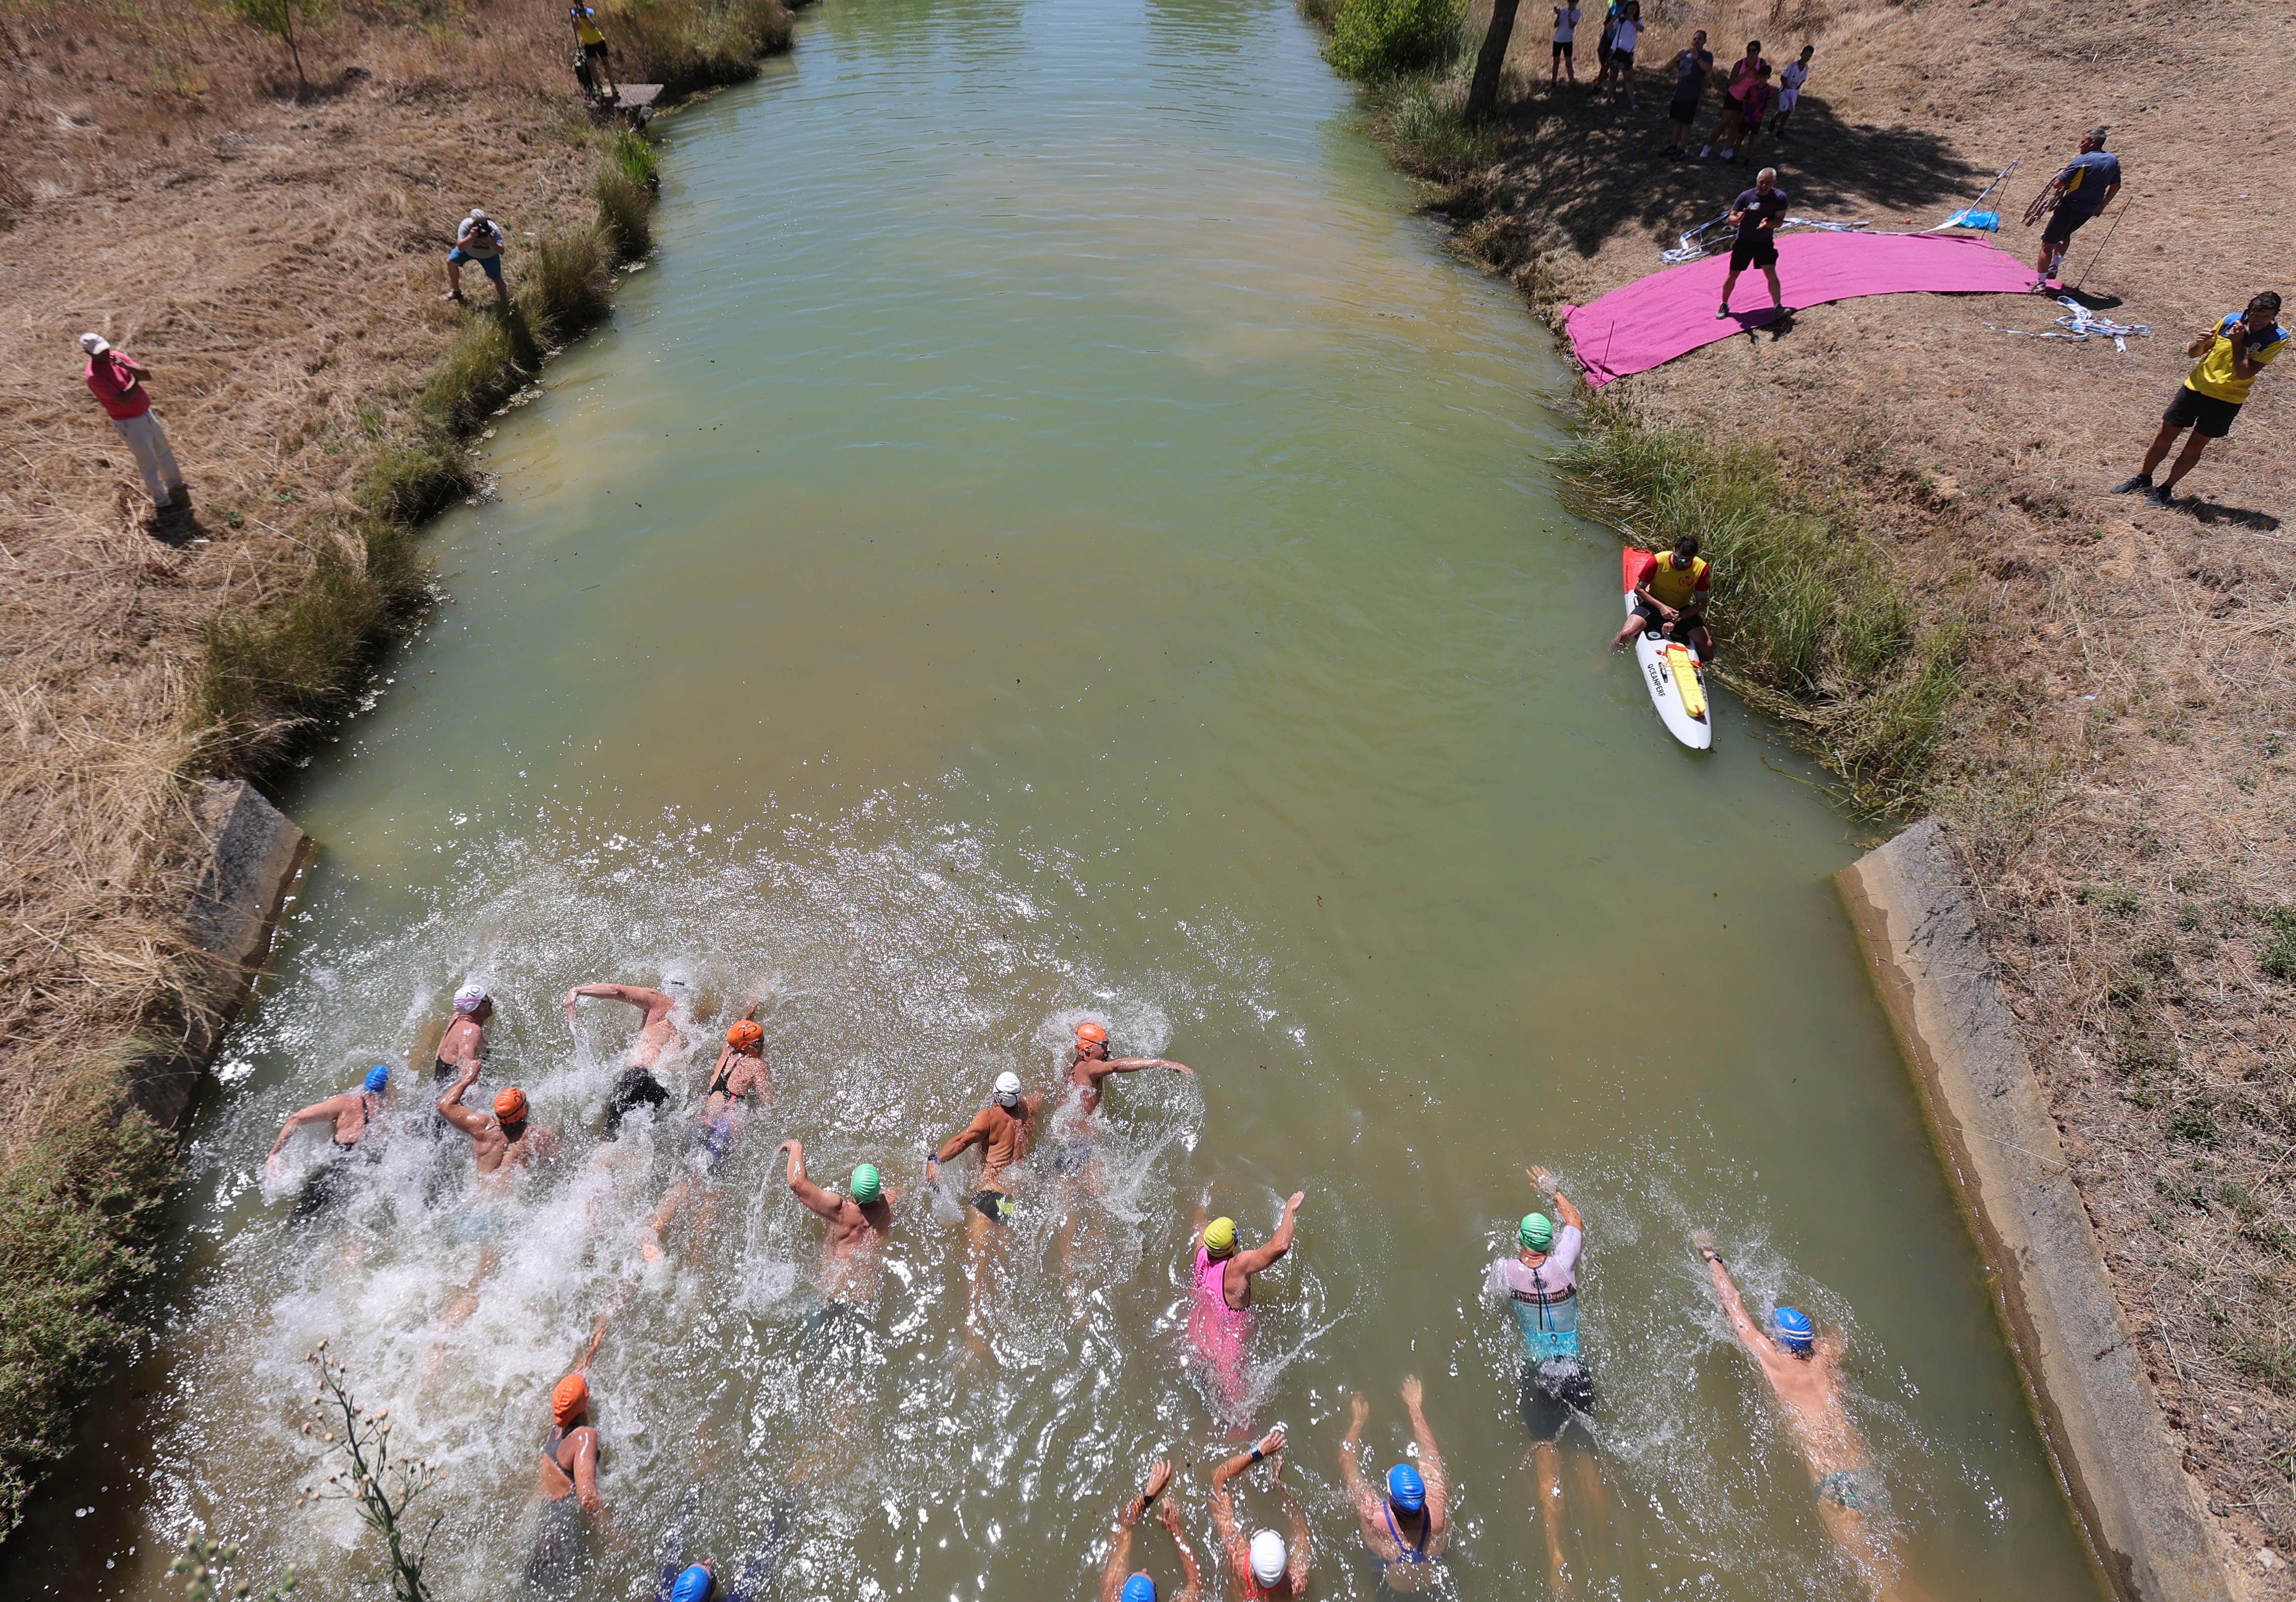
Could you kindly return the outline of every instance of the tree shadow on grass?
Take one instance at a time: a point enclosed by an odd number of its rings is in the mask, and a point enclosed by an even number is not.
[[[1973,198],[1993,174],[1956,156],[1942,136],[1922,129],[1856,124],[1842,119],[1824,102],[1805,95],[1794,114],[1792,136],[1783,143],[1766,133],[1757,143],[1751,166],[1675,161],[1669,157],[1670,70],[1639,75],[1644,93],[1638,110],[1567,86],[1553,92],[1543,85],[1501,105],[1495,120],[1525,148],[1542,181],[1532,201],[1580,253],[1592,255],[1621,229],[1636,225],[1668,238],[1720,215],[1761,166],[1775,167],[1793,214],[1847,222],[1866,219],[1876,231],[1930,226]],[[1704,143],[1718,116],[1721,94],[1710,86],[1693,126],[1693,152]]]

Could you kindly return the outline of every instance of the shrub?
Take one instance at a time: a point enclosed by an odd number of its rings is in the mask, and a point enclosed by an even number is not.
[[[618,259],[626,260],[643,256],[652,246],[650,218],[652,197],[644,188],[630,179],[621,167],[611,161],[602,164],[594,180],[593,192],[598,212],[598,225]]]
[[[608,246],[598,226],[550,230],[537,241],[521,280],[520,300],[538,337],[555,341],[604,314],[608,305],[610,267]]]
[[[1468,125],[1464,113],[1465,89],[1455,76],[1439,71],[1406,74],[1389,82],[1378,95],[1377,123],[1399,167],[1417,176],[1439,183],[1453,181],[1475,169],[1488,166],[1495,158],[1494,140],[1488,130]]]
[[[1460,0],[1339,0],[1328,58],[1342,77],[1376,83],[1401,73],[1442,62],[1457,52],[1465,8]]]
[[[468,431],[515,392],[523,380],[516,362],[511,323],[507,315],[482,314],[471,319],[438,364],[414,405],[419,417],[433,429],[452,436]]]
[[[68,1449],[71,1404],[121,1353],[132,1327],[120,1298],[152,1266],[148,1250],[172,1171],[173,1143],[157,1124],[127,1107],[119,1079],[95,1074],[84,1091],[79,1115],[41,1134],[22,1158],[0,1170],[0,1285],[6,1286],[7,1312],[0,1320],[0,1535],[17,1524],[30,1483]]]
[[[2273,930],[2259,954],[2259,968],[2267,977],[2296,984],[2296,910],[2278,909],[2267,914]]]
[[[359,497],[367,511],[381,520],[409,524],[422,520],[470,493],[475,482],[468,462],[449,438],[428,429],[408,440],[382,445],[368,471]]]
[[[756,77],[758,57],[788,48],[792,30],[791,14],[776,0],[622,0],[603,9],[610,18],[609,29],[618,46],[617,79],[660,82],[670,95]]]
[[[283,749],[292,733],[340,705],[362,674],[368,650],[383,632],[390,612],[390,600],[363,566],[335,547],[324,546],[297,587],[250,617],[220,617],[210,620],[203,632],[199,696],[201,723],[221,740],[225,765],[257,770]]]
[[[607,141],[606,159],[633,184],[650,189],[658,184],[659,159],[653,145],[640,131],[624,128],[615,131]]]

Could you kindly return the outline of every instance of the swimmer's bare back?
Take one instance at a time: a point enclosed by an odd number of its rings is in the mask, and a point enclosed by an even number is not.
[[[626,1066],[653,1069],[664,1053],[682,1048],[685,1040],[672,1016],[676,999],[663,991],[638,986],[602,983],[570,988],[562,1005],[570,1022],[573,1019],[578,1000],[586,998],[616,1001],[638,1008],[644,1015],[639,1035],[627,1052]]]
[[[1168,1059],[1136,1058],[1114,1058],[1108,1056],[1105,1042],[1080,1044],[1068,1073],[1069,1083],[1078,1091],[1078,1100],[1085,1115],[1095,1113],[1100,1106],[1102,1083],[1111,1075],[1161,1067],[1193,1077],[1193,1071],[1186,1065]]]
[[[1811,1356],[1804,1359],[1787,1353],[1751,1320],[1719,1254],[1702,1245],[1715,1288],[1733,1333],[1768,1380],[1815,1481],[1835,1470],[1860,1468],[1872,1461],[1860,1433],[1846,1410],[1841,1373],[1842,1343],[1830,1331],[1816,1341]]]
[[[827,1190],[810,1181],[805,1170],[802,1141],[793,1139],[784,1140],[777,1149],[788,1157],[788,1185],[801,1204],[825,1222],[826,1229],[823,1250],[824,1262],[834,1262],[880,1247],[890,1232],[899,1192],[888,1189],[882,1190],[875,1201],[864,1206],[848,1196]]]
[[[462,1107],[460,1099],[478,1076],[478,1064],[468,1064],[437,1101],[438,1111],[471,1139],[476,1171],[484,1177],[506,1173],[548,1149],[554,1139],[546,1131],[537,1129],[522,1116],[507,1124],[497,1117]]]

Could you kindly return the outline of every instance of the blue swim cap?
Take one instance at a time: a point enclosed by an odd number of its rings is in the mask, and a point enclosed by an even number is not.
[[[1797,1353],[1808,1351],[1814,1344],[1814,1328],[1808,1317],[1800,1310],[1790,1306],[1780,1306],[1775,1313],[1775,1323],[1783,1345],[1789,1350]]]
[[[679,1574],[670,1593],[672,1602],[707,1602],[714,1591],[714,1575],[705,1565],[696,1564],[686,1568]]]
[[[1423,1483],[1418,1471],[1408,1464],[1398,1464],[1388,1472],[1386,1482],[1388,1498],[1391,1504],[1406,1512],[1416,1513],[1424,1507],[1425,1493]]]
[[[1152,1578],[1144,1573],[1134,1574],[1127,1581],[1120,1596],[1120,1602],[1157,1602],[1157,1589]]]
[[[369,1071],[363,1083],[364,1092],[373,1094],[381,1094],[387,1089],[390,1079],[390,1069],[388,1065],[379,1065]]]

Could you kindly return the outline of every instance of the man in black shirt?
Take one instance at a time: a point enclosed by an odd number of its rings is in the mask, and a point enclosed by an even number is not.
[[[1775,229],[1785,217],[1788,196],[1777,187],[1775,168],[1765,168],[1756,176],[1755,186],[1737,195],[1727,220],[1738,229],[1716,317],[1729,317],[1729,298],[1738,277],[1750,264],[1760,266],[1766,276],[1775,310],[1783,314],[1783,296],[1776,267],[1778,257]]]
[[[1669,159],[1689,159],[1687,143],[1705,84],[1714,64],[1713,53],[1706,48],[1707,34],[1702,29],[1695,32],[1690,46],[1673,58],[1672,65],[1677,76],[1669,110],[1672,125]]]

